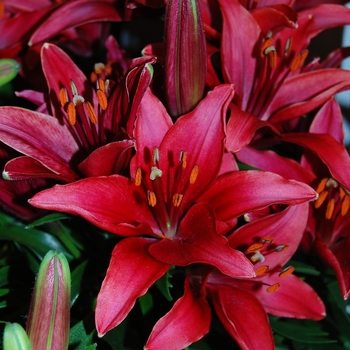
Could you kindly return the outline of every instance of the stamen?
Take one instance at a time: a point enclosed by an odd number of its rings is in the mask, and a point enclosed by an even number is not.
[[[148,204],[152,207],[154,207],[156,205],[157,201],[156,196],[154,192],[148,190],[147,193]]]
[[[272,237],[267,236],[265,237],[264,237],[261,239],[262,243],[269,244],[271,244],[273,242],[274,238]]]
[[[327,197],[328,196],[328,192],[326,191],[324,191],[320,193],[318,198],[317,199],[314,203],[315,208],[318,209],[323,203]]]
[[[93,84],[97,82],[98,77],[96,73],[95,72],[91,72],[90,77],[91,84],[92,82]]]
[[[182,165],[183,166],[181,167],[185,169],[187,166],[187,152],[185,151],[181,151],[180,153],[180,157],[179,159]]]
[[[261,47],[261,52],[260,50],[261,56],[261,57],[265,57],[263,56],[267,53],[265,51],[267,48],[272,46],[274,40],[271,36],[270,38],[267,38],[264,42]]]
[[[326,183],[326,187],[330,187],[331,186],[335,188],[336,188],[338,187],[338,183],[335,179],[331,178],[330,177]]]
[[[142,172],[140,167],[138,167],[136,171],[135,178],[135,184],[136,186],[140,186],[141,184],[142,176]]]
[[[341,215],[344,216],[348,213],[350,205],[350,198],[349,196],[345,196],[341,206]]]
[[[90,102],[86,102],[85,105],[88,116],[91,122],[96,125],[98,122],[98,120],[95,112],[93,107],[92,106]]]
[[[309,52],[310,51],[306,49],[301,53],[300,65],[301,67],[304,63],[306,58],[307,58]]]
[[[105,72],[107,76],[110,76],[111,75],[113,70],[111,64],[107,63],[105,66]]]
[[[179,207],[182,201],[183,197],[183,195],[182,194],[178,194],[178,193],[174,195],[172,200],[173,204],[175,207]]]
[[[76,86],[73,80],[70,80],[70,85],[73,96],[78,95],[78,91]]]
[[[76,113],[75,104],[73,102],[69,102],[67,107],[67,111],[68,121],[71,126],[74,126],[76,122]]]
[[[328,202],[326,210],[326,214],[325,215],[326,219],[331,219],[334,211],[335,203],[334,198],[331,198]]]
[[[199,167],[196,163],[192,170],[190,175],[190,179],[189,180],[190,184],[192,184],[196,181],[199,171]]]
[[[153,160],[154,164],[157,164],[159,162],[160,158],[159,148],[158,147],[154,147],[153,150],[152,154],[153,158]]]
[[[105,91],[105,84],[103,80],[102,79],[98,79],[97,84],[97,89],[102,89],[100,90]]]
[[[257,243],[255,244],[254,244],[248,247],[247,249],[247,253],[251,253],[255,252],[253,253],[260,251],[264,246],[263,244]]]
[[[287,245],[280,245],[276,247],[275,250],[277,252],[281,252],[286,250],[290,247]]]
[[[104,64],[100,62],[101,63],[95,63],[94,68],[95,73],[97,74],[101,74],[104,70],[105,66]]]
[[[280,284],[278,283],[276,283],[272,285],[265,290],[270,293],[276,292],[280,287]]]
[[[287,40],[285,47],[284,53],[285,57],[289,57],[291,52],[292,44],[293,40],[292,37],[289,37]]]
[[[106,110],[108,105],[107,97],[104,91],[100,89],[99,88],[96,92],[98,101],[99,104],[102,109],[102,110]]]
[[[282,278],[287,276],[293,273],[295,269],[293,266],[290,266],[284,269],[280,272],[279,277]]]
[[[269,49],[268,56],[269,60],[269,64],[272,69],[276,67],[277,61],[277,53],[274,47],[272,47],[270,51]],[[266,51],[268,50],[267,48]]]
[[[254,255],[250,257],[250,260],[255,263],[256,262],[264,262],[265,258],[260,252],[261,251],[257,251]]]
[[[322,191],[324,191],[326,184],[328,180],[327,178],[323,178],[320,182],[316,190],[316,191],[319,195]]]
[[[84,103],[85,101],[84,97],[83,97],[80,95],[74,95],[73,97],[73,101],[74,105],[81,104],[79,103]]]
[[[339,196],[341,200],[344,198],[346,193],[342,187],[339,187]]]
[[[61,106],[64,107],[68,102],[69,101],[68,96],[67,90],[65,88],[61,88],[59,94],[59,98]]]
[[[152,180],[156,180],[155,179],[162,176],[162,171],[158,168],[156,166],[152,166],[154,167],[151,167],[150,179]]]
[[[299,67],[300,66],[301,58],[300,54],[297,54],[293,59],[291,64],[290,69],[292,72],[296,71]]]
[[[268,271],[269,270],[269,266],[265,265],[263,266],[261,266],[255,270],[256,277],[258,277],[262,275]]]

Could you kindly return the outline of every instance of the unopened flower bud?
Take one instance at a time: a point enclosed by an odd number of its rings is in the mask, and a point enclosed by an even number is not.
[[[165,61],[164,66],[166,94],[169,112],[173,117],[177,117],[190,111],[196,106],[201,99],[204,91],[207,72],[207,63],[206,44],[202,18],[198,0],[168,0],[166,9],[165,28]]]
[[[27,334],[24,329],[20,324],[16,323],[6,323],[3,336],[3,349],[6,350],[32,350],[32,348],[28,337]]]
[[[40,266],[35,285],[31,303],[27,325],[26,329],[31,343],[34,350],[51,349],[56,349],[63,350],[68,348],[70,321],[70,287],[71,282],[69,266],[65,256],[61,253],[53,251],[49,251],[44,258]]]

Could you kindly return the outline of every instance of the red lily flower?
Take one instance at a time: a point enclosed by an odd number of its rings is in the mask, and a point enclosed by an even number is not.
[[[290,258],[298,247],[308,217],[308,203],[290,207],[281,212],[253,221],[238,229],[229,236],[230,245],[245,252],[255,265],[257,276],[251,280],[228,277],[216,270],[208,272],[208,267],[194,268],[186,280],[184,296],[177,301],[171,311],[156,323],[144,349],[153,350],[164,349],[167,344],[172,344],[171,350],[181,349],[202,337],[208,330],[211,317],[210,307],[205,298],[210,299],[219,318],[226,329],[242,348],[252,350],[261,349],[263,343],[264,349],[274,349],[274,343],[268,319],[267,313],[281,317],[308,318],[319,320],[325,316],[325,309],[323,303],[314,291],[304,282],[292,275],[293,267],[281,268]]]
[[[68,182],[74,181],[84,176],[105,175],[121,171],[124,167],[126,151],[134,144],[127,134],[131,135],[137,107],[151,79],[152,71],[150,64],[154,62],[154,58],[146,57],[133,60],[121,83],[113,86],[113,82],[98,78],[96,92],[85,76],[66,54],[57,47],[51,44],[44,44],[42,51],[42,67],[47,80],[49,94],[50,98],[46,105],[41,107],[47,114],[16,107],[0,107],[0,140],[26,156],[16,158],[6,164],[4,173],[5,177],[13,179],[34,178],[53,178]],[[32,99],[37,98],[38,94],[27,93]],[[125,128],[125,132],[121,132],[121,128]]]
[[[98,332],[102,335],[120,323],[132,307],[137,297],[141,296],[171,265],[186,266],[192,263],[202,262],[216,267],[225,274],[250,277],[254,275],[251,265],[241,253],[228,247],[227,239],[217,233],[217,216],[220,221],[232,223],[236,218],[252,209],[264,207],[273,203],[299,203],[315,198],[315,192],[295,182],[289,182],[271,174],[259,172],[247,173],[235,172],[236,177],[228,173],[216,180],[221,164],[224,151],[224,121],[227,107],[233,96],[233,86],[220,86],[208,94],[195,110],[179,118],[174,125],[159,100],[149,91],[145,94],[140,106],[134,132],[136,143],[136,154],[132,160],[130,167],[134,180],[118,175],[85,179],[66,185],[43,191],[32,198],[29,203],[37,207],[77,214],[94,224],[113,233],[126,236],[148,235],[153,238],[134,237],[123,240],[115,248],[106,277],[98,297],[96,319]],[[256,188],[248,190],[245,186],[254,183]],[[220,206],[218,202],[225,198],[228,202]],[[124,296],[116,300],[111,294]],[[201,200],[202,195],[209,192],[205,200]],[[207,203],[212,203],[216,214]],[[110,204],[101,208],[101,202]],[[277,195],[266,195],[275,191]],[[208,248],[207,241],[212,242]],[[149,266],[146,270],[140,267]],[[264,184],[269,183],[268,189]]]
[[[280,157],[270,151],[266,152],[260,152],[247,148],[238,153],[238,157],[241,161],[246,162],[261,169],[273,171],[289,179],[293,179],[307,183],[315,188],[320,196],[311,207],[308,223],[302,242],[302,246],[305,251],[316,253],[325,263],[334,270],[344,299],[348,299],[350,292],[350,276],[348,252],[350,248],[350,240],[348,230],[350,223],[349,207],[350,203],[349,191],[350,187],[350,158],[343,144],[342,114],[336,101],[332,99],[323,106],[317,114],[310,127],[309,133],[290,133],[282,135],[281,140],[304,146],[305,151],[300,164],[290,159]]]

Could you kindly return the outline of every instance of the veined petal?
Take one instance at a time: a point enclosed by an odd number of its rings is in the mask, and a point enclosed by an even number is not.
[[[79,148],[73,137],[66,127],[60,124],[59,121],[51,116],[32,111],[17,107],[0,107],[0,140],[12,148],[24,154],[37,160],[50,170],[58,174],[71,179],[73,181],[78,178],[77,174],[71,169],[70,164],[74,155],[78,154]]]
[[[149,249],[150,254],[156,259],[165,263],[181,266],[186,266],[195,263],[205,263],[216,267],[223,273],[230,276],[245,277],[255,277],[255,272],[253,266],[243,253],[237,250],[232,249],[229,247],[227,239],[216,232],[215,216],[211,208],[205,203],[200,203],[190,208],[180,225],[177,234],[171,239],[164,239],[152,245]]]
[[[242,349],[249,350],[261,350],[263,345],[263,350],[271,350],[275,349],[274,342],[268,318],[265,310],[257,298],[245,290],[232,287],[219,287],[215,290],[210,290],[211,299],[215,310],[222,324],[229,333],[236,341]]]
[[[130,180],[122,176],[116,175],[112,175],[107,177],[99,177],[83,179],[67,185],[58,185],[37,194],[29,200],[30,204],[36,207],[79,215],[95,225],[112,233],[129,236],[144,234],[153,234],[151,227],[157,228],[145,197],[145,193]]]
[[[118,243],[114,249],[106,275],[97,298],[97,302],[95,314],[96,327],[100,337],[121,323],[133,307],[137,298],[145,294],[151,285],[166,273],[170,266],[154,259],[149,255],[147,250],[154,240],[143,238],[127,238]]]
[[[305,184],[292,180],[287,180],[276,174],[272,173],[252,170],[254,171],[240,171],[221,176],[197,201],[209,203],[215,211],[216,219],[222,221],[227,222],[249,212],[266,207],[273,204],[286,204],[293,205],[316,199],[316,193],[312,188]]]
[[[202,338],[209,331],[211,319],[211,312],[210,307],[204,296],[200,295],[192,290],[189,279],[188,277],[185,281],[185,286],[184,295],[179,299],[175,303],[170,311],[156,323],[148,340],[144,348],[146,350],[178,350],[183,349]]]

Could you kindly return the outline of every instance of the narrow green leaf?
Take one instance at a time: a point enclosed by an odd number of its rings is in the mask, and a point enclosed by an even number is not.
[[[87,260],[85,261],[75,268],[71,275],[72,284],[71,287],[71,305],[72,307],[80,293],[81,289],[81,284],[82,280],[87,264]]]
[[[292,260],[288,263],[294,267],[296,272],[299,273],[316,276],[318,276],[320,275],[320,271],[316,270],[314,266],[313,266],[297,261]]]
[[[144,317],[152,308],[153,306],[153,299],[151,294],[149,293],[144,294],[146,295],[141,296],[138,300],[140,304],[141,310]]]
[[[80,321],[71,328],[70,331],[69,346],[74,348],[76,350],[85,350],[88,346],[88,348],[93,345],[95,346],[95,344],[91,344],[93,337],[93,331],[89,334],[87,334],[83,321]],[[95,349],[94,347],[91,349]]]
[[[172,285],[169,280],[172,276],[170,273],[171,270],[175,268],[172,266],[163,277],[162,277],[155,282],[155,284],[160,291],[163,295],[168,301],[172,301],[173,299],[172,297],[169,289],[172,288]]]
[[[44,225],[44,224],[65,219],[69,219],[70,217],[69,215],[62,213],[53,213],[39,219],[34,222],[27,225],[27,228],[32,228],[38,226]]]

